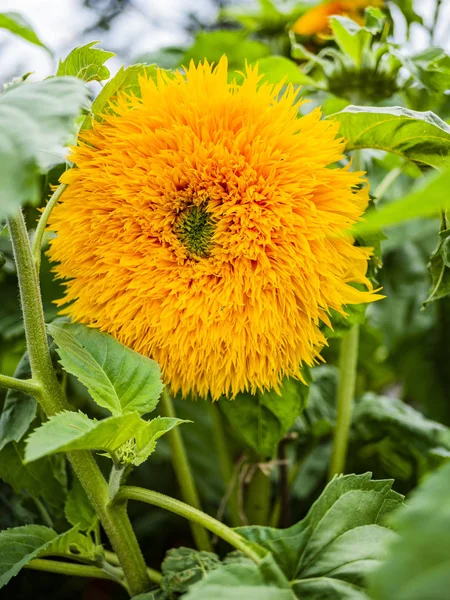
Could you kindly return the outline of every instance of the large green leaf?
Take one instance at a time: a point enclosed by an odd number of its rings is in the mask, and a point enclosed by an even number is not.
[[[57,350],[63,367],[85,385],[95,401],[114,415],[136,412],[143,414],[150,412],[155,408],[163,388],[160,369],[156,362],[135,352],[120,343],[111,336],[96,329],[73,323],[56,321],[48,326],[48,331],[58,346]]]
[[[238,598],[248,600],[293,600],[293,595],[287,580],[279,570],[272,557],[268,554],[259,565],[247,564],[230,564],[222,566],[212,571],[203,579],[191,587],[187,594],[182,597],[186,600],[233,600]]]
[[[0,28],[8,30],[12,33],[28,41],[45,49],[49,52],[51,52],[43,43],[39,38],[31,25],[21,14],[13,12],[0,13]]]
[[[75,527],[76,525],[82,531],[90,531],[94,529],[98,522],[98,518],[94,509],[81,484],[77,478],[75,478],[66,499],[65,508],[65,515],[68,522]]]
[[[0,96],[0,130],[2,134],[0,138],[0,219],[14,213],[25,202],[37,202],[40,196],[40,182],[39,177],[50,165],[64,160],[64,155],[61,155],[60,146],[66,143],[73,131],[75,117],[79,114],[81,107],[88,103],[88,91],[82,81],[69,77],[49,79],[38,83],[22,82],[8,87]]]
[[[90,538],[80,533],[76,527],[60,535],[50,528],[38,525],[27,525],[21,527],[13,528],[0,532],[0,588],[5,586],[16,574],[34,558],[46,556],[59,556],[78,560],[95,562],[98,557],[98,550]]]
[[[407,506],[397,511],[393,516],[392,521],[400,535],[396,542],[388,547],[388,557],[370,576],[370,596],[375,600],[393,599],[398,600],[448,600],[450,585],[450,464],[446,464],[438,471],[427,477],[419,488],[409,497]]]
[[[318,592],[307,594],[309,588],[336,590],[333,596],[330,590],[325,597],[335,600],[341,599],[338,588],[350,587],[357,590],[364,588],[364,578],[384,556],[386,542],[394,538],[395,534],[383,525],[386,516],[401,503],[403,497],[391,490],[392,480],[372,481],[370,473],[362,475],[347,475],[333,479],[302,521],[287,529],[281,530],[265,527],[241,527],[236,530],[251,541],[257,543],[270,551],[288,579],[294,583],[299,598],[322,598]],[[334,579],[341,583],[317,582],[323,578]]]
[[[284,83],[289,84],[311,85],[315,87],[317,86],[316,82],[311,78],[300,70],[299,66],[293,61],[285,57],[279,56],[270,56],[258,60],[258,73],[264,75],[264,79],[270,83],[276,84],[283,80]]]
[[[296,581],[292,583],[293,590],[299,600],[370,600],[364,591],[360,588],[355,587],[352,583],[325,576],[316,579]]]
[[[123,415],[111,417],[98,421],[91,419],[81,412],[66,411],[52,417],[42,425],[33,431],[26,441],[25,462],[29,463],[47,455],[75,450],[102,450],[106,452],[113,453],[119,449],[124,443],[135,436],[138,429],[145,424],[136,412]]]
[[[450,430],[446,426],[426,418],[418,411],[398,399],[366,394],[355,406],[353,417],[351,450],[349,454],[349,466],[370,467],[377,470],[377,473],[388,473],[398,481],[408,479],[414,475],[414,481],[418,479],[431,468],[439,464],[438,457],[450,459]]]
[[[450,166],[450,127],[436,115],[431,112],[419,112],[400,107],[369,107],[349,106],[342,111],[326,118],[340,121],[340,134],[348,141],[347,150],[370,148],[392,152],[421,165],[444,169]]]
[[[366,214],[363,221],[359,223],[353,228],[353,232],[357,235],[366,235],[377,231],[381,228],[400,223],[404,221],[416,218],[437,216],[443,208],[447,207],[449,200],[448,190],[450,189],[450,168],[441,173],[433,175],[425,179],[420,181],[416,189],[404,197],[394,202],[388,204],[378,210],[369,210]]]
[[[112,52],[105,51],[99,48],[93,48],[99,41],[94,41],[81,46],[74,48],[65,59],[60,61],[56,75],[59,76],[73,76],[81,79],[85,81],[101,81],[110,78],[110,71],[104,64],[107,60],[116,55]]]
[[[155,77],[157,70],[157,65],[152,65],[137,64],[125,68],[121,67],[114,77],[107,82],[97,96],[92,104],[91,111],[92,115],[97,119],[101,118],[102,113],[106,112],[111,109],[107,106],[113,101],[119,92],[129,94],[140,96],[140,88],[139,81],[140,77]],[[81,127],[81,130],[92,127],[92,117],[87,115]]]
[[[279,394],[274,390],[262,392],[258,390],[255,395],[248,393],[239,393],[234,400],[220,399],[220,406],[227,418],[235,434],[242,439],[262,458],[270,458],[275,455],[278,444],[305,408],[307,403],[309,387],[301,382],[286,378]]]
[[[0,588],[5,586],[9,582],[11,578],[17,575],[22,568],[34,558],[39,556],[40,552],[54,540],[57,536],[56,532],[49,528],[38,525],[26,525],[26,526],[9,529],[0,533]]]
[[[36,408],[37,404],[35,398],[21,392],[14,390],[8,390],[2,412],[0,418],[0,451],[11,441],[19,442],[28,430],[36,414]],[[27,379],[31,377],[31,370],[29,362],[28,353],[25,353],[19,362],[13,377],[21,379]]]
[[[402,56],[400,53],[398,55],[415,79],[431,92],[437,93],[441,93],[450,89],[450,56],[441,48],[431,47],[407,57]]]
[[[42,500],[52,509],[61,513],[65,500],[67,483],[65,457],[61,456],[55,456],[45,457],[31,464],[24,464],[24,443],[22,439],[20,443],[12,442],[6,445],[0,453],[0,477],[12,487],[17,494],[27,492],[31,497]]]

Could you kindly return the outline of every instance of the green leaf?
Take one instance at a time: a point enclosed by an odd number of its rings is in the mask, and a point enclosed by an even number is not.
[[[445,297],[450,294],[450,228],[439,231],[440,240],[436,249],[430,257],[430,261],[428,266],[432,281],[430,294],[424,304],[425,306],[434,301]]]
[[[387,19],[385,14],[378,8],[373,6],[370,6],[365,9],[365,24],[364,28],[373,34],[377,34],[381,33],[385,24]]]
[[[74,76],[87,82],[92,81],[101,81],[110,78],[110,71],[104,64],[107,60],[116,55],[112,52],[108,52],[98,48],[93,48],[99,41],[94,41],[81,46],[74,48],[64,60],[60,60],[56,76]]]
[[[0,451],[11,441],[19,442],[28,430],[36,415],[36,410],[37,404],[35,398],[21,392],[14,390],[8,390],[0,419]],[[25,353],[20,360],[13,377],[20,379],[27,379],[31,377],[31,368],[29,362],[28,353]]]
[[[13,12],[0,13],[0,28],[5,29],[29,42],[39,46],[51,53],[51,52],[43,43],[39,38],[31,25],[21,14]]]
[[[151,359],[143,356],[126,347],[109,335],[83,325],[66,322],[56,321],[48,326],[48,331],[58,346],[57,351],[60,357],[60,361],[65,370],[73,375],[85,385],[97,404],[107,409],[114,415],[136,412],[143,414],[150,412],[156,407],[163,388],[160,369],[157,363]]]
[[[58,512],[62,509],[65,500],[67,483],[66,478],[66,465],[64,456],[46,457],[31,464],[24,464],[24,443],[22,439],[20,443],[12,442],[4,447],[0,453],[0,477],[12,487],[17,494],[27,492],[31,497],[44,500],[52,509]]]
[[[177,418],[161,417],[159,416],[145,423],[145,425],[135,432],[136,447],[135,448],[135,454],[132,462],[136,466],[141,464],[152,454],[156,447],[157,440],[163,435],[175,427],[181,424],[191,422]]]
[[[0,129],[2,133],[0,140],[0,163],[2,167],[0,173],[0,218],[14,214],[23,203],[30,202],[35,203],[39,200],[41,191],[40,176],[52,163],[64,161],[64,157],[60,152],[60,146],[67,142],[74,129],[74,120],[88,100],[88,91],[82,82],[74,78],[63,77],[50,79],[37,83],[22,82],[8,88],[0,96]]]
[[[40,557],[49,556],[69,558],[85,562],[97,562],[102,552],[102,548],[96,546],[89,535],[85,535],[79,531],[79,527],[75,527],[53,538],[49,544],[42,548],[39,554]]]
[[[412,219],[423,217],[430,217],[437,216],[441,210],[445,208],[449,200],[448,192],[450,185],[450,169],[448,169],[441,174],[434,173],[428,177],[420,180],[411,193],[400,199],[390,203],[377,210],[369,210],[364,217],[365,220],[357,224],[352,231],[354,234],[363,236],[374,233],[381,228],[397,224]]]
[[[293,83],[294,84],[317,86],[316,82],[310,77],[301,71],[298,65],[294,62],[285,57],[279,56],[271,56],[269,57],[260,59],[258,62],[258,73],[264,75],[264,79],[270,83],[274,84],[279,83],[282,79],[285,84]]]
[[[230,70],[242,69],[245,65],[245,61],[252,63],[270,55],[270,49],[267,45],[257,41],[249,40],[247,32],[240,30],[234,31],[222,31],[202,32],[198,33],[192,46],[187,50],[182,62],[186,67],[192,59],[195,63],[206,59],[217,64],[223,55],[227,56]]]
[[[57,536],[56,532],[49,528],[38,525],[27,525],[0,532],[0,588],[4,587],[12,577],[16,576],[23,567],[39,555],[41,551],[47,547]]]
[[[401,107],[367,107],[349,106],[342,111],[328,117],[341,123],[340,130],[341,135],[348,141],[347,150],[370,148],[392,152],[420,165],[431,166],[441,170],[450,167],[450,127],[436,115],[430,111],[420,112]]]
[[[91,111],[94,118],[101,119],[101,115],[106,112],[113,110],[109,105],[114,100],[118,93],[135,94],[133,95],[140,96],[139,78],[143,76],[151,78],[156,76],[157,66],[153,65],[136,64],[126,68],[121,67],[114,77],[107,82],[97,96],[92,104]],[[92,127],[92,117],[87,115],[81,126],[80,131]]]
[[[76,527],[58,536],[56,532],[50,528],[38,525],[27,525],[22,527],[13,528],[0,532],[0,588],[4,586],[26,565],[34,558],[46,556],[61,556],[78,560],[95,562],[98,556],[98,550],[90,538],[80,533]]]
[[[415,79],[431,92],[441,93],[450,89],[450,56],[442,48],[434,47],[430,47],[415,54],[406,57],[399,53],[397,55]]]
[[[47,455],[75,450],[101,450],[111,453],[116,452],[125,442],[134,437],[137,431],[145,422],[140,419],[137,413],[128,413],[124,415],[106,418],[100,421],[93,420],[80,412],[65,411],[54,416],[31,433],[26,442],[25,462],[29,463]]]
[[[75,527],[76,526],[82,531],[90,532],[95,528],[98,522],[98,518],[93,507],[82,486],[77,478],[75,478],[72,487],[68,493],[65,505],[65,515],[68,522]]]
[[[330,18],[330,24],[337,44],[344,53],[351,57],[356,66],[360,67],[364,50],[368,48],[372,39],[371,33],[367,28],[361,27],[354,21],[347,17],[335,15]]]
[[[258,390],[255,395],[248,393],[239,393],[233,401],[225,398],[220,400],[220,406],[227,418],[235,434],[240,437],[262,458],[270,458],[275,455],[278,444],[288,431],[296,419],[306,407],[309,391],[309,387],[301,382],[286,378],[283,383],[279,394],[274,390],[262,392]]]
[[[221,564],[219,557],[212,552],[198,551],[191,548],[179,547],[168,551],[162,563],[161,568],[163,576],[161,587],[169,597],[186,592],[190,586],[204,578],[208,572],[218,568]]]
[[[310,392],[307,406],[302,416],[307,423],[313,437],[320,438],[330,434],[334,430],[336,419],[336,405],[337,391],[339,379],[339,371],[337,367],[329,365],[324,365],[314,368],[311,372],[313,380],[310,386]]]
[[[396,542],[389,546],[387,559],[370,576],[370,596],[375,600],[385,600],[390,597],[399,600],[446,600],[449,594],[450,582],[450,511],[450,464],[446,464],[436,472],[426,478],[422,484],[408,499],[408,505],[396,512],[390,520],[400,535]]]
[[[366,394],[355,406],[353,416],[351,452],[349,454],[351,466],[355,460],[360,468],[361,462],[367,466],[375,467],[379,464],[377,471],[387,472],[398,480],[407,479],[417,470],[416,480],[436,464],[436,450],[445,452],[450,458],[450,430],[441,424],[426,418],[418,411],[398,399]]]
[[[369,598],[363,590],[357,588],[351,583],[329,577],[321,577],[316,579],[297,581],[292,582],[293,591],[300,600],[369,600]]]
[[[204,579],[193,585],[183,597],[186,600],[234,600],[238,598],[248,600],[293,600],[293,594],[289,587],[289,583],[279,570],[272,557],[268,554],[259,565],[253,564],[230,564],[222,566],[210,572]]]
[[[300,598],[309,597],[301,591],[304,586],[309,587],[316,579],[325,577],[351,583],[355,589],[363,588],[365,575],[371,571],[384,555],[385,542],[391,540],[396,535],[383,525],[385,517],[401,503],[403,497],[391,490],[392,480],[372,481],[370,473],[362,475],[348,475],[335,478],[327,486],[319,498],[313,505],[304,519],[290,528],[282,530],[265,527],[241,527],[236,530],[249,540],[258,544],[270,551],[288,579],[295,582],[295,586]],[[341,597],[337,594],[329,597],[337,600]],[[321,587],[327,587],[326,582],[322,582]]]

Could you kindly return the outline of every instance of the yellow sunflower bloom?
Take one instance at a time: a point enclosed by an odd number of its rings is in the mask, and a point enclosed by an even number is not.
[[[364,23],[364,9],[370,6],[381,7],[385,4],[383,0],[330,0],[315,6],[307,11],[296,21],[292,27],[292,31],[300,35],[309,36],[321,34],[330,34],[329,18],[334,15],[340,15],[347,16],[361,25]]]
[[[360,186],[363,173],[343,168],[327,168],[342,157],[345,141],[336,138],[339,124],[321,120],[318,109],[298,119],[299,100],[293,87],[262,83],[256,67],[248,67],[243,85],[229,84],[227,62],[224,57],[215,68],[206,62],[170,76],[159,70],[156,82],[146,78],[140,80],[141,98],[120,94],[115,100],[113,113],[104,115],[72,150],[71,160],[77,165],[61,177],[69,186],[51,215],[50,228],[57,233],[49,251],[59,277],[67,280],[63,314],[112,334],[123,343],[157,360],[172,390],[218,399],[222,394],[235,395],[239,392],[278,387],[284,375],[299,377],[301,363],[313,364],[326,341],[319,327],[322,322],[329,324],[328,312],[331,308],[343,314],[345,304],[368,302],[377,298],[373,291],[359,292],[350,282],[370,285],[365,276],[370,249],[355,247],[340,231],[357,221],[367,205],[368,191]]]

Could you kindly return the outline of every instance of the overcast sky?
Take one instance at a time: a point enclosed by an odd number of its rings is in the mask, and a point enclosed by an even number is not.
[[[186,45],[191,39],[185,28],[189,13],[194,13],[205,23],[213,23],[216,17],[217,9],[213,0],[132,0],[131,6],[115,19],[111,30],[101,32],[101,47],[115,52],[119,55],[107,64],[113,72],[122,64],[129,64],[141,54],[169,45]],[[73,47],[97,39],[94,32],[84,32],[96,22],[96,13],[84,7],[81,0],[0,0],[0,12],[11,11],[19,12],[29,20],[44,43],[54,51],[56,58],[64,57]],[[36,78],[42,78],[54,72],[53,60],[47,52],[14,36],[8,32],[0,30],[0,80],[7,80],[33,70]],[[438,33],[435,43],[450,50],[450,0],[443,0],[440,15]],[[429,36],[424,28],[414,24],[411,34],[412,45],[418,49],[430,46]],[[414,3],[417,12],[429,23],[433,17],[436,0],[419,0]],[[400,19],[397,23],[397,36],[400,42],[404,36],[404,25]],[[245,0],[234,4],[252,4],[252,0]]]

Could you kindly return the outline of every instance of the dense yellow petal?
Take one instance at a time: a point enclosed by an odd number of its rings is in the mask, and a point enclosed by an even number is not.
[[[299,97],[294,89],[262,83],[256,68],[248,68],[242,85],[229,84],[225,57],[214,69],[210,64],[190,65],[186,72],[169,77],[161,72],[156,80],[141,79],[142,98],[119,96],[111,113],[93,127],[72,151],[71,159],[76,166],[61,177],[69,186],[50,217],[50,228],[57,233],[49,251],[58,277],[65,279],[66,295],[59,303],[65,315],[108,332],[130,347],[157,360],[171,389],[217,398],[222,394],[236,395],[238,391],[277,388],[284,375],[299,377],[301,363],[314,364],[325,341],[319,326],[331,308],[344,313],[346,303],[369,302],[377,297],[372,291],[362,292],[348,284],[355,282],[370,285],[365,276],[370,250],[354,247],[340,232],[358,220],[368,202],[367,190],[360,185],[363,174],[340,168],[328,168],[342,157],[344,140],[337,138],[338,124],[321,120],[319,109],[298,119]]]

